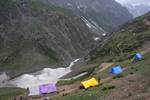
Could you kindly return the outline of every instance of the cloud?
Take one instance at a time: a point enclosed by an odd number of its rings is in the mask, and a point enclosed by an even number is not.
[[[115,0],[118,2],[122,4],[150,4],[150,0]]]

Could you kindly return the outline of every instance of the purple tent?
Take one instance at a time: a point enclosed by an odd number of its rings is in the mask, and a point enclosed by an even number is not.
[[[40,94],[51,93],[57,91],[56,86],[56,84],[47,84],[43,85],[40,85],[39,88]]]

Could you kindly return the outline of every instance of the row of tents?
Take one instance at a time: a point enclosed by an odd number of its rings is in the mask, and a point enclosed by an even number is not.
[[[37,87],[30,87],[29,90],[29,96],[36,95],[40,95],[45,94],[52,93],[57,91],[57,87],[56,84],[52,83],[51,84],[47,84],[41,85]],[[97,80],[93,77],[94,78],[89,79],[85,81],[82,81],[81,84],[85,89],[99,85],[99,81]],[[115,66],[111,68],[110,71],[111,74],[116,75],[120,74],[124,71],[123,70],[121,66]],[[142,59],[142,54],[140,53],[136,53],[134,56],[134,60],[138,61]]]
[[[99,83],[95,78],[91,78],[91,79],[81,82],[82,85],[85,89],[99,85]],[[114,75],[117,75],[122,73],[123,71],[122,67],[120,66],[114,66],[110,69],[110,73]],[[140,53],[136,53],[134,56],[134,61],[138,61],[142,60],[142,54]]]

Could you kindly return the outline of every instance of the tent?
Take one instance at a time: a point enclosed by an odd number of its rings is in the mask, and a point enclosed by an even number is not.
[[[110,73],[117,75],[118,74],[122,73],[123,71],[121,67],[122,66],[114,66],[113,68],[112,66]]]
[[[134,56],[134,60],[138,61],[142,59],[142,54],[140,53],[136,53]]]
[[[81,83],[84,87],[86,89],[91,87],[96,86],[99,84],[97,80],[95,78],[91,78],[91,79],[81,82]]]
[[[40,94],[51,93],[56,92],[57,91],[56,86],[56,84],[46,84],[44,85],[40,85],[39,88]]]
[[[38,86],[34,87],[29,87],[29,95],[28,93],[29,96],[40,95],[39,88]]]
[[[40,94],[51,93],[57,91],[56,86],[56,84],[44,84],[46,85],[42,85],[33,87],[29,87],[29,94],[27,95],[31,96],[42,95]]]

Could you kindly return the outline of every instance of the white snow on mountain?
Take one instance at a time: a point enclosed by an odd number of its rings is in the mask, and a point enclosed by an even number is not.
[[[84,17],[82,16],[81,18],[86,24],[88,28],[99,36],[104,36],[102,35],[107,33],[97,24],[97,23],[90,19],[91,20],[88,20]]]

